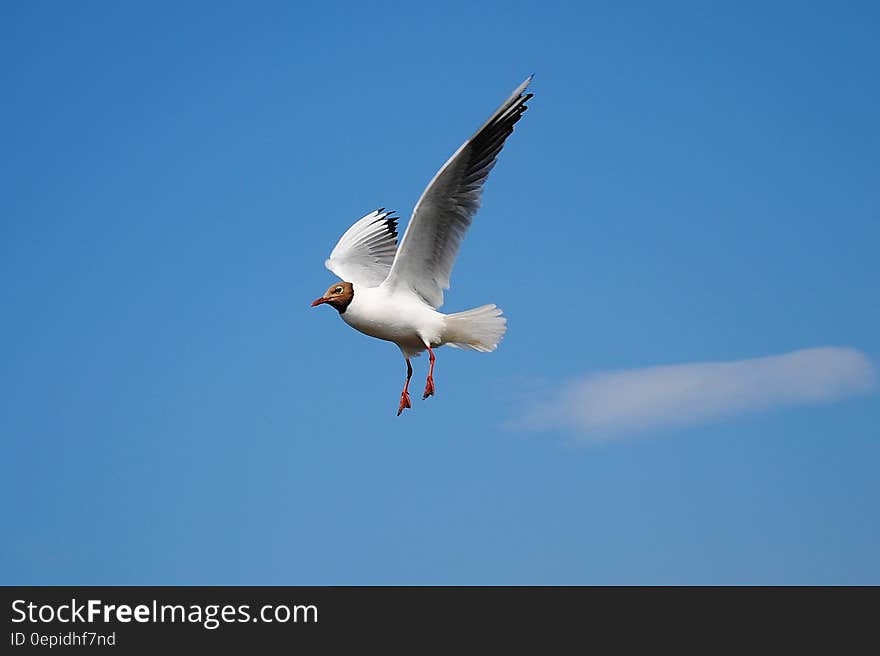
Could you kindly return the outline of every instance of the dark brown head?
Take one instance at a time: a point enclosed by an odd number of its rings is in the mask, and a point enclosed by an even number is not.
[[[329,304],[343,314],[351,302],[354,294],[352,282],[340,282],[330,286],[323,296],[312,302],[310,306],[314,307],[325,303]]]

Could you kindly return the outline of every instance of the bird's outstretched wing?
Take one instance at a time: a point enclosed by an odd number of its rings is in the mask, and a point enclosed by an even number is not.
[[[397,218],[383,208],[370,213],[356,222],[344,233],[325,262],[325,267],[343,280],[369,287],[379,286],[385,279],[391,268],[397,245]]]
[[[526,109],[525,103],[534,95],[524,93],[531,80],[530,75],[493,114],[483,126],[457,150],[433,178],[417,203],[385,283],[392,288],[407,287],[436,309],[443,304],[443,290],[449,288],[451,271],[462,240],[480,205],[480,198],[484,184],[506,139]]]

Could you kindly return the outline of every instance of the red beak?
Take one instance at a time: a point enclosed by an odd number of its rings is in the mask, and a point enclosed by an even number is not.
[[[317,299],[311,303],[311,307],[315,307],[321,304],[325,303],[329,301],[330,300],[324,297],[322,297]]]

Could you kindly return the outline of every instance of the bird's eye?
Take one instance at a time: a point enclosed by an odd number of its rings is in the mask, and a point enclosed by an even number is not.
[[[335,288],[334,292],[338,294],[341,293],[342,293],[343,289],[341,286]]]

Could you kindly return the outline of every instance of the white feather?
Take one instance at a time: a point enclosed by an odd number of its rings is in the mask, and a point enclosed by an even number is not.
[[[344,233],[326,261],[325,266],[343,280],[368,287],[376,287],[384,281],[391,267],[395,255],[397,243],[397,217],[392,217],[390,212],[377,209],[359,220]]]
[[[508,136],[526,108],[525,102],[533,95],[524,93],[531,80],[530,75],[492,115],[480,129],[458,149],[433,178],[423,193],[415,208],[385,283],[390,288],[404,287],[416,293],[435,309],[443,304],[443,290],[449,288],[451,272],[462,241],[479,207],[483,187]]]

